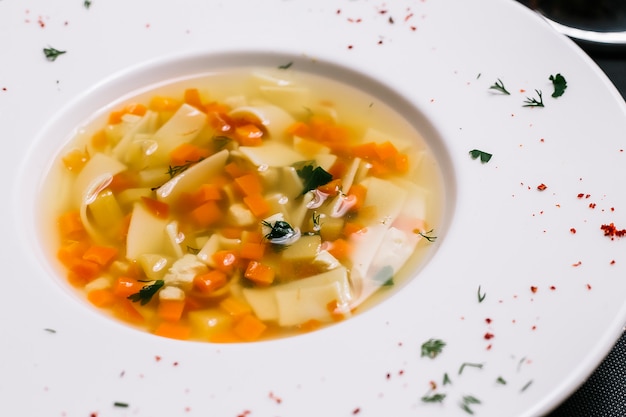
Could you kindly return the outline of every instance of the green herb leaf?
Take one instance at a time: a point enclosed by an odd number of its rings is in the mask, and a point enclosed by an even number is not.
[[[458,373],[460,376],[466,367],[471,367],[479,369],[482,369],[484,365],[481,363],[472,363],[464,362],[459,369]]]
[[[59,56],[66,53],[68,51],[63,51],[50,47],[42,49],[46,58],[50,61],[55,61],[58,57]]]
[[[442,351],[446,344],[445,342],[439,339],[430,339],[423,343],[421,347],[421,355],[422,357],[426,356],[432,359],[439,355]]]
[[[470,405],[481,404],[481,401],[475,397],[470,395],[463,397],[461,402],[460,405],[461,408],[468,413],[473,415],[474,413],[472,409],[471,410]]]
[[[435,236],[430,235],[433,233],[433,229],[430,230],[426,232],[424,232],[417,230],[417,234],[418,234],[429,242],[433,242],[438,238]]]
[[[486,293],[481,292],[481,287],[479,284],[477,292],[478,302],[481,303],[483,302],[486,297]]]
[[[472,149],[474,150],[469,151],[469,153],[472,159],[476,159],[480,158],[481,163],[488,163],[492,157],[492,154],[476,149]]]
[[[270,232],[265,235],[265,239],[272,241],[287,239],[295,235],[295,231],[293,227],[288,223],[284,221],[277,221],[272,224],[264,220],[262,223],[265,226],[271,228]]]
[[[48,328],[44,328],[44,332],[45,331],[49,333],[56,333],[56,330],[54,329]]]
[[[90,0],[84,0],[84,4],[83,2],[85,8],[88,9],[89,9],[92,3]]]
[[[540,90],[535,90],[535,91],[538,96],[538,100],[534,98],[526,97],[523,107],[544,107],[542,96],[542,91]]]
[[[550,74],[549,80],[553,82],[554,91],[551,96],[555,98],[559,97],[563,95],[567,86],[567,82],[565,78],[559,73],[558,72],[555,76],[551,75]]]
[[[138,292],[130,295],[126,298],[134,302],[139,302],[144,305],[151,301],[152,297],[159,291],[164,284],[164,280],[156,280],[151,284],[143,286]]]
[[[129,405],[128,403],[120,402],[114,402],[114,407],[127,408],[129,407]]]
[[[192,247],[188,245],[187,246],[187,253],[191,254],[196,255],[199,253],[201,249]]]
[[[503,82],[498,78],[496,83],[495,83],[491,86],[489,88],[500,92],[506,95],[510,95],[510,93],[504,86]]]
[[[287,63],[282,65],[278,66],[278,69],[285,70],[289,68],[293,65],[293,62],[291,61]]]
[[[302,195],[306,194],[308,191],[316,189],[318,187],[326,184],[332,180],[332,175],[326,171],[322,168],[318,166],[314,168],[313,164],[306,164],[299,169],[296,167],[297,175],[303,180],[304,184]]]
[[[496,383],[503,385],[506,385],[507,384],[506,380],[499,376],[496,380]]]
[[[520,392],[524,392],[525,391],[532,385],[533,381],[534,380],[530,380],[521,388]]]
[[[449,377],[448,373],[444,373],[443,380],[443,385],[453,384],[450,378]]]
[[[431,395],[426,395],[421,398],[421,401],[427,403],[442,403],[446,397],[446,394],[440,393],[436,393]]]

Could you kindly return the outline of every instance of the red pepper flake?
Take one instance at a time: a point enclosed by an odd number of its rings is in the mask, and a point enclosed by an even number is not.
[[[177,367],[179,364],[180,363],[176,361],[175,363],[174,361],[172,365],[175,367]]]
[[[615,260],[611,260],[610,263],[610,265],[613,265],[617,262]]]
[[[238,417],[245,417],[251,414],[251,411],[249,410],[244,410],[242,413],[237,416]]]
[[[592,288],[590,284],[586,284],[586,286],[587,290],[591,290]]]
[[[429,380],[430,389],[434,391],[435,390],[437,389],[437,385],[435,381],[431,380],[430,382]]]
[[[531,330],[535,331],[537,328],[536,324],[535,326],[534,324],[531,328]]]
[[[541,143],[544,143],[545,141],[544,137],[543,139],[542,137],[540,140]]]
[[[404,374],[404,370],[400,370],[399,372],[398,370],[398,375],[402,376]]]
[[[387,373],[386,375],[386,379],[388,380],[391,379],[391,373]]]
[[[416,31],[417,29],[417,27],[416,26],[412,26],[409,28],[413,31]]]
[[[96,412],[92,412],[90,415],[90,417],[98,417],[98,413]]]
[[[161,361],[162,357],[158,355],[155,356],[155,361],[157,362]]]
[[[415,15],[412,13],[410,13],[406,15],[404,19],[405,22],[412,18]]]
[[[577,233],[576,232],[576,229],[574,228],[570,228],[570,232],[573,234]]]
[[[550,290],[554,291],[555,289],[556,291],[556,286],[552,285],[550,286]]]
[[[353,49],[353,45],[348,45],[347,49],[348,48],[349,49]]]
[[[493,338],[494,338],[494,334],[487,332],[486,334],[485,332],[484,338],[485,340],[489,340]]]
[[[491,350],[492,348],[492,344],[488,344],[490,345],[487,345],[486,350]]]
[[[594,209],[596,207],[596,203],[590,203],[589,206],[589,208]]]
[[[582,263],[583,262],[579,261],[571,265],[574,267],[577,267],[581,265]]]
[[[530,289],[532,293],[536,293],[538,289],[536,286],[531,286]]]
[[[621,237],[625,235],[626,233],[626,229],[617,229],[614,224],[615,223],[611,223],[609,224],[604,224],[600,227],[604,232],[604,236],[608,236],[612,239],[615,237]]]
[[[39,17],[37,22],[40,27],[43,28],[45,27],[45,22],[44,22],[42,17]]]
[[[359,414],[361,410],[360,409],[358,406],[357,408],[355,408],[352,412],[353,415]]]
[[[486,318],[485,321],[487,324],[491,324],[492,323],[492,319],[490,318]]]
[[[614,212],[615,210],[614,206],[613,208],[612,206],[610,209],[611,212]]]
[[[341,14],[341,9],[337,9],[336,14]]]
[[[545,184],[542,183],[538,185],[537,188],[539,191],[543,191],[548,188],[547,187]]]
[[[274,394],[274,393],[270,391],[269,396],[270,399],[274,400],[277,404],[281,404],[282,403],[282,399]]]

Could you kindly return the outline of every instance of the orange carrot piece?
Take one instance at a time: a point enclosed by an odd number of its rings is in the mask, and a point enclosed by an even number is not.
[[[341,261],[347,259],[350,253],[350,244],[344,239],[339,238],[333,241],[328,251],[332,256]]]
[[[317,187],[318,190],[326,194],[328,194],[332,196],[336,196],[338,194],[340,187],[341,189],[342,180],[339,178],[332,180],[326,184],[321,186]]]
[[[74,259],[70,265],[69,270],[73,272],[77,278],[82,280],[86,283],[96,278],[101,271],[101,267],[97,263],[90,261],[82,259]]]
[[[212,259],[215,263],[215,268],[227,274],[231,274],[237,266],[239,260],[237,255],[234,251],[230,250],[219,250],[212,254]]]
[[[263,190],[263,185],[260,176],[254,173],[249,173],[235,178],[234,182],[242,193],[247,196],[258,194],[261,194]]]
[[[212,292],[224,286],[227,282],[228,278],[226,274],[222,271],[216,270],[212,270],[207,273],[196,276],[193,281],[194,287],[203,293],[207,294]]]
[[[113,125],[118,124],[122,122],[122,118],[126,111],[122,110],[116,110],[109,113],[108,122],[109,125]]]
[[[248,172],[241,167],[235,162],[231,162],[224,167],[224,171],[233,178],[235,178],[239,177],[248,173]]]
[[[191,335],[191,327],[185,323],[179,322],[163,321],[155,328],[154,334],[160,336],[174,339],[185,340],[189,339]]]
[[[260,243],[264,242],[264,235],[259,231],[243,231],[241,237],[243,243]]]
[[[66,239],[79,239],[85,236],[85,229],[81,219],[80,214],[78,210],[73,210],[63,213],[58,219],[58,225],[61,238]]]
[[[169,299],[160,299],[157,308],[157,315],[162,319],[174,322],[179,320],[182,316],[184,309],[186,303],[184,299],[179,300]]]
[[[355,184],[350,187],[350,189],[347,194],[356,197],[356,204],[352,207],[351,207],[350,211],[357,211],[363,206],[367,192],[367,188],[360,184]]]
[[[227,313],[233,316],[238,317],[242,316],[251,312],[251,308],[247,304],[231,296],[226,298],[219,303],[219,307]]]
[[[298,324],[298,328],[305,332],[309,332],[320,328],[322,324],[319,320],[313,319],[311,319],[299,325]]]
[[[263,144],[263,137],[264,131],[254,124],[251,123],[235,127],[235,136],[238,143],[243,146],[259,146]]]
[[[137,279],[125,276],[121,276],[117,278],[117,279],[113,287],[113,293],[119,297],[126,298],[131,295],[139,292],[146,284],[138,281]]]
[[[295,136],[304,137],[308,137],[310,134],[310,127],[305,123],[301,121],[297,121],[287,127],[287,133]]]
[[[91,144],[95,149],[100,150],[104,150],[108,144],[108,138],[104,130],[100,128],[96,133],[92,135],[91,140]]]
[[[364,227],[364,226],[360,224],[353,222],[346,222],[344,226],[342,231],[343,235],[347,237],[354,233],[356,233],[365,228]]]
[[[72,172],[80,172],[80,171],[88,161],[89,157],[86,152],[76,149],[70,151],[62,157],[62,161],[66,169]]]
[[[211,112],[217,113],[228,114],[231,110],[231,108],[227,105],[223,103],[215,101],[205,104],[204,107],[204,111],[208,113]]]
[[[180,107],[181,103],[177,100],[170,97],[158,96],[154,96],[151,100],[148,107],[153,110],[158,112],[171,111],[175,111]]]
[[[109,189],[115,193],[118,193],[129,188],[133,188],[138,186],[139,182],[139,176],[129,171],[123,171],[113,176],[112,180],[108,187]]]
[[[87,241],[70,241],[59,248],[57,255],[57,259],[67,267],[69,268],[73,262],[77,259],[82,259],[82,255],[86,252],[90,245]]]
[[[271,284],[274,280],[275,276],[275,270],[270,266],[253,260],[249,262],[249,263],[245,271],[244,276],[248,279],[258,284],[263,285],[267,285]]]
[[[267,328],[265,324],[255,316],[251,314],[246,314],[238,320],[236,324],[233,329],[234,333],[239,337],[245,341],[254,341],[259,339]]]
[[[383,176],[389,175],[390,171],[390,170],[387,166],[387,165],[377,160],[373,160],[369,162],[370,164],[370,174],[374,176],[385,177]]]
[[[191,162],[196,162],[209,156],[210,153],[209,150],[190,143],[184,143],[174,148],[170,153],[170,161],[172,166],[179,166],[184,165]]]
[[[223,215],[222,211],[219,207],[215,201],[207,201],[190,212],[189,215],[192,221],[197,225],[201,227],[207,227],[221,219]]]
[[[142,196],[141,199],[145,206],[151,214],[158,218],[167,219],[169,215],[169,206],[167,203],[148,197]]]
[[[269,212],[271,208],[269,204],[261,194],[257,194],[255,195],[249,195],[243,198],[245,204],[256,217],[261,217],[265,215]]]
[[[83,254],[82,258],[86,260],[91,261],[103,267],[107,265],[116,257],[118,253],[118,248],[110,246],[105,246],[93,245]]]
[[[113,306],[112,304],[112,309],[115,316],[121,320],[129,323],[140,324],[145,321],[144,317],[139,313],[131,301],[126,299],[120,299],[118,298]]]
[[[88,301],[98,308],[107,307],[113,305],[115,302],[115,297],[113,293],[110,289],[96,289],[88,292],[87,297]]]
[[[407,155],[405,154],[401,154],[399,153],[393,157],[393,169],[396,173],[403,174],[407,173],[409,170],[409,160]]]
[[[192,201],[199,205],[207,201],[212,200],[222,200],[222,193],[220,188],[215,184],[202,184],[198,189],[192,196]]]
[[[246,259],[259,261],[263,258],[265,250],[265,244],[258,242],[242,242],[240,249],[240,257]]]
[[[204,110],[204,106],[198,89],[194,88],[189,88],[184,91],[184,102],[190,105],[195,107],[200,110]]]
[[[387,141],[376,145],[376,154],[379,160],[385,161],[394,157],[399,153],[396,147],[389,141]]]
[[[377,151],[377,147],[376,143],[372,142],[369,142],[361,144],[352,147],[352,152],[354,156],[364,159],[369,161],[378,159]]]

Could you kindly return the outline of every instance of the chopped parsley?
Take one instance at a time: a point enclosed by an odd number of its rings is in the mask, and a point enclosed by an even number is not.
[[[288,222],[280,220],[277,221],[272,224],[264,220],[261,225],[271,228],[270,232],[265,235],[266,239],[273,243],[279,243],[296,235],[296,231]]]
[[[506,95],[510,95],[510,93],[505,87],[502,81],[498,78],[496,82],[491,86],[489,88],[500,92]]]
[[[192,247],[188,245],[187,246],[187,253],[191,254],[196,255],[199,253],[201,249]]]
[[[439,339],[430,339],[423,343],[421,347],[421,356],[423,357],[425,356],[431,358],[431,359],[437,357],[442,351],[446,344],[445,342]]]
[[[542,96],[542,91],[536,89],[535,91],[538,96],[538,100],[535,98],[527,97],[525,101],[523,107],[544,107]]]
[[[507,383],[505,379],[500,376],[496,379],[496,383],[503,385],[506,385]]]
[[[486,293],[482,292],[481,287],[479,284],[477,292],[478,302],[481,303],[483,302],[486,297]]]
[[[481,163],[485,163],[489,162],[492,157],[492,154],[476,149],[472,149],[474,150],[469,151],[469,153],[472,159],[476,159],[480,158]]]
[[[427,240],[429,242],[433,242],[438,238],[435,236],[430,235],[433,233],[433,229],[431,229],[430,231],[424,232],[418,230],[417,233],[419,235],[423,238]]]
[[[471,367],[479,369],[482,369],[484,365],[481,363],[472,363],[464,362],[459,369],[458,373],[460,376],[466,367]]]
[[[481,404],[481,401],[475,397],[470,395],[466,395],[468,396],[463,396],[463,397],[460,403],[460,407],[469,414],[474,414],[473,410],[469,407],[472,405],[479,404]]]
[[[426,395],[421,398],[421,401],[427,403],[442,403],[446,397],[446,394],[440,393],[436,393],[431,395]]]
[[[303,181],[304,186],[303,190],[302,195],[306,194],[307,192],[315,189],[318,187],[326,184],[332,180],[332,175],[326,171],[322,168],[318,166],[314,168],[313,163],[307,163],[299,168],[296,165],[296,171],[298,175]]]
[[[56,49],[52,47],[42,49],[46,58],[50,61],[54,61],[61,55],[66,53],[68,51],[63,51]]]
[[[554,91],[551,96],[555,98],[559,97],[563,95],[567,86],[567,82],[565,78],[559,73],[555,74],[557,75],[550,75],[548,80],[552,81],[553,87],[554,87]]]
[[[127,408],[129,407],[129,405],[128,403],[120,402],[114,402],[114,407]]]
[[[43,330],[49,333],[56,333],[56,330],[54,329],[48,328],[44,328]]]
[[[130,295],[126,298],[134,302],[139,302],[144,305],[151,301],[152,297],[159,291],[164,284],[164,280],[157,280],[150,284],[146,285],[141,288],[138,292]]]
[[[453,384],[450,378],[449,377],[448,373],[444,373],[443,380],[443,385]]]
[[[285,70],[289,68],[293,65],[293,62],[291,61],[285,64],[281,65],[280,66],[279,64],[278,69]]]
[[[85,8],[88,9],[89,9],[92,3],[90,0],[84,0],[84,4],[83,2]]]

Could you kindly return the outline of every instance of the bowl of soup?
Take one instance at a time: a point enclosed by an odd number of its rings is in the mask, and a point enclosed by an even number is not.
[[[344,322],[386,300],[415,277],[434,252],[445,231],[446,209],[443,168],[447,157],[422,114],[400,94],[361,73],[323,60],[277,53],[241,52],[183,56],[135,68],[96,87],[78,100],[71,114],[74,127],[57,121],[29,157],[42,171],[28,176],[36,192],[28,197],[34,214],[33,230],[36,246],[53,279],[85,308],[94,309],[118,323],[161,337],[211,343],[254,342],[304,334]]]

